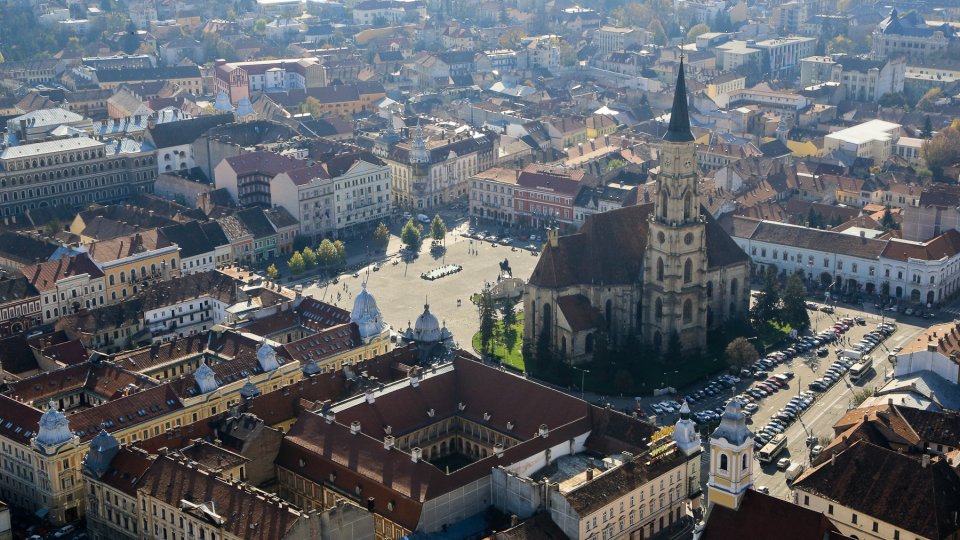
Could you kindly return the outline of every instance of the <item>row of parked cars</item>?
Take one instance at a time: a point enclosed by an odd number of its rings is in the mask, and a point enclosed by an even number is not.
[[[852,345],[851,349],[865,354],[870,352],[878,346],[884,340],[896,330],[896,326],[890,323],[880,323],[875,330],[868,333],[857,343]]]

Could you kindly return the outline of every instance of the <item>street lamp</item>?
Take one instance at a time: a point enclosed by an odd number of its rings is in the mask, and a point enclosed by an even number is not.
[[[590,370],[579,368],[575,366],[571,366],[573,370],[577,370],[581,372],[581,400],[585,400],[585,391],[584,387],[585,383],[585,374],[590,372]]]

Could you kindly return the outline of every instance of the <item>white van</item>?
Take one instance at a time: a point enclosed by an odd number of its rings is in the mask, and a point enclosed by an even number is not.
[[[431,219],[426,215],[422,214],[418,214],[417,217],[418,220],[423,223],[430,223]]]
[[[794,462],[786,469],[785,473],[785,477],[788,482],[792,482],[805,470],[805,466],[801,463]]]

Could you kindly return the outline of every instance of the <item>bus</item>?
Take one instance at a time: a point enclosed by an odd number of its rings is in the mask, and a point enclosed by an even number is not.
[[[772,462],[779,453],[783,451],[787,444],[787,438],[785,434],[778,434],[765,445],[761,449],[759,453],[759,460],[764,463]]]
[[[866,375],[872,368],[872,359],[870,355],[865,355],[855,364],[850,368],[849,375],[851,382],[856,383]]]

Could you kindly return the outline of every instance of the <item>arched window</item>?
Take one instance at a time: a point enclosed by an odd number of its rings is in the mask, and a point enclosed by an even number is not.
[[[112,273],[109,277],[109,283],[112,287],[115,283],[115,277]]]
[[[692,322],[692,302],[690,299],[684,300],[682,317],[683,323],[687,324]]]
[[[585,341],[585,353],[589,354],[593,352],[594,348],[594,337],[592,333],[586,336]]]
[[[562,358],[566,356],[567,346],[566,336],[562,336],[561,339],[561,349],[560,353]]]
[[[605,313],[607,329],[609,330],[612,326],[612,299],[607,299],[605,307]]]
[[[663,281],[664,277],[664,264],[662,258],[658,258],[657,264],[656,275],[658,281]]]
[[[667,217],[668,195],[667,191],[665,189],[661,189],[660,193],[661,213],[660,217],[664,219]]]
[[[692,259],[687,259],[684,264],[684,273],[683,275],[684,283],[690,283],[692,280]]]
[[[662,344],[662,335],[660,331],[656,331],[654,334],[653,341],[654,348],[659,349],[661,349],[660,348]]]
[[[712,296],[713,292],[713,288],[712,281],[708,281],[706,285],[706,295],[708,299],[713,297]]]
[[[743,454],[742,457],[742,470],[747,470],[748,466],[748,458],[747,454]]]
[[[737,296],[738,290],[738,283],[737,279],[733,279],[731,282],[730,290],[731,296],[735,298]]]
[[[658,322],[662,319],[663,313],[663,303],[661,299],[657,298],[655,302],[655,318]]]
[[[729,470],[728,461],[728,456],[725,454],[721,454],[720,457],[720,462],[719,469],[723,471],[727,471]]]
[[[689,220],[693,218],[694,214],[694,206],[692,193],[688,190],[684,198],[684,216],[685,220]]]

